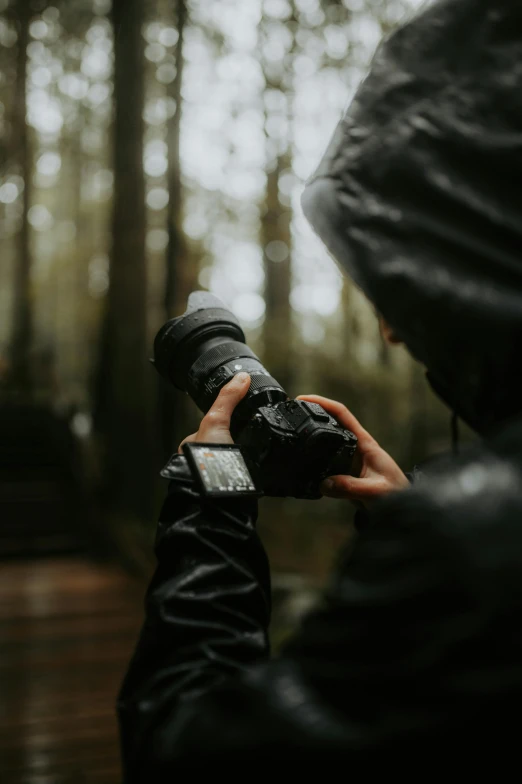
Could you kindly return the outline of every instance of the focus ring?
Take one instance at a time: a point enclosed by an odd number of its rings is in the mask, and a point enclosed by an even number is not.
[[[263,374],[255,374],[251,376],[251,383],[249,388],[249,392],[255,392],[261,389],[268,387],[275,387],[281,389],[281,385],[272,376],[268,376]]]
[[[198,379],[206,378],[221,365],[231,360],[239,358],[249,358],[260,361],[254,352],[244,343],[230,340],[213,347],[207,351],[196,360],[189,371],[189,379],[193,379],[197,383]]]

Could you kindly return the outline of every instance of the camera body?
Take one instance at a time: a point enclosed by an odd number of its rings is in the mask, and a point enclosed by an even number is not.
[[[231,423],[231,434],[235,442],[241,445],[249,460],[256,468],[256,480],[264,495],[313,499],[321,498],[319,485],[325,477],[337,474],[349,474],[357,444],[357,436],[342,427],[318,404],[289,399],[285,391],[263,366],[253,351],[246,345],[244,334],[237,319],[218,298],[207,292],[195,292],[190,295],[186,314],[166,323],[156,335],[154,364],[162,376],[187,393],[204,413],[209,410],[223,386],[242,370],[250,374],[251,382],[249,390],[234,412]]]
[[[265,495],[314,499],[322,497],[317,487],[326,476],[349,473],[357,442],[354,435],[340,426],[321,406],[307,401],[289,400],[270,406],[262,406],[238,433],[236,442],[242,445],[250,459],[260,466],[261,484]]]

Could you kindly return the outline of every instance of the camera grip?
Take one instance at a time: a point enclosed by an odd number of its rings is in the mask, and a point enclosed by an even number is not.
[[[359,449],[347,446],[333,459],[328,468],[328,476],[347,475],[359,477],[362,469],[362,457]],[[353,438],[355,438],[354,434],[350,431],[346,431]]]

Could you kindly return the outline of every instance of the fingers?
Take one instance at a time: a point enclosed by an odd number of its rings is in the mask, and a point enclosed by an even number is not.
[[[344,475],[340,475],[327,478],[322,482],[320,489],[323,495],[328,497],[349,500],[366,504],[374,500],[378,497],[388,493],[395,488],[390,486],[384,477],[380,477],[373,480],[362,479],[355,477]]]
[[[362,426],[353,414],[349,410],[346,406],[339,402],[317,395],[300,395],[296,399],[316,403],[320,405],[344,427],[352,431],[358,438],[360,448],[364,450],[375,444],[375,440]]]

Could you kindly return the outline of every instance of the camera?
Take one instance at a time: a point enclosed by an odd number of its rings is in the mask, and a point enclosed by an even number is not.
[[[342,427],[320,406],[314,403],[290,399],[282,387],[263,366],[260,360],[246,344],[244,333],[238,320],[215,295],[197,290],[189,296],[187,310],[183,315],[168,321],[159,331],[154,342],[154,364],[159,373],[179,390],[187,393],[204,414],[209,410],[223,386],[242,370],[251,376],[249,391],[234,411],[231,422],[231,435],[255,467],[261,491],[268,496],[320,499],[319,485],[324,478],[338,474],[349,474],[357,444],[357,436]]]

